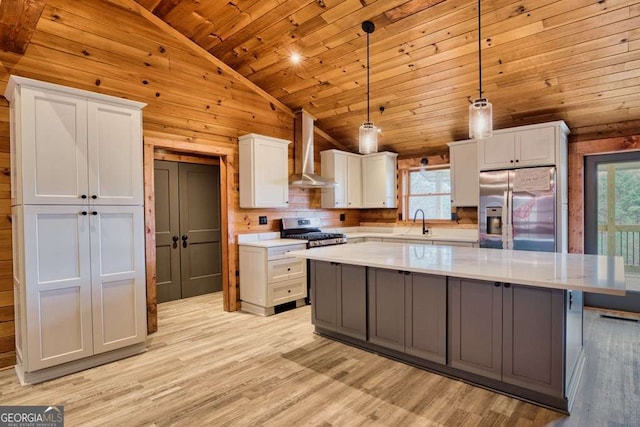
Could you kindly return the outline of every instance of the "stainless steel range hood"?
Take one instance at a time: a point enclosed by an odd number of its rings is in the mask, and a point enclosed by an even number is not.
[[[295,173],[289,177],[289,185],[297,187],[310,188],[330,188],[334,187],[338,184],[330,179],[314,174],[314,117],[304,110],[299,110],[295,112],[294,127],[294,168]]]

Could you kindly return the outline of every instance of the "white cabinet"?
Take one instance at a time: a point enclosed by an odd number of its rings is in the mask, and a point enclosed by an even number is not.
[[[293,301],[299,306],[304,305],[304,300],[307,296],[307,279],[306,260],[300,258],[288,257],[287,252],[294,250],[302,250],[306,248],[306,243],[272,247],[262,247],[240,244],[239,249],[240,284],[240,297],[242,304],[242,310],[265,316],[275,314],[274,306]]]
[[[448,144],[450,153],[450,168],[452,187],[452,206],[460,207],[463,206],[478,206],[479,196],[479,179],[477,153],[477,145],[475,140],[467,140]]]
[[[12,223],[17,372],[22,383],[36,383],[145,351],[146,327],[146,300],[144,244],[141,109],[145,104],[23,78],[11,76],[5,95],[11,104]]]
[[[254,134],[239,136],[239,168],[240,208],[277,208],[288,207],[288,145],[290,141]]]
[[[321,175],[326,178],[332,179],[337,182],[338,186],[331,188],[323,188],[321,194],[321,204],[322,208],[358,208],[362,207],[362,176],[361,155],[336,150],[321,151]]]
[[[88,203],[104,205],[118,204],[141,205],[143,201],[142,181],[141,104],[130,105],[117,105],[108,101],[100,101],[39,86],[29,86],[28,78],[17,81],[15,103],[12,107],[15,135],[12,155],[15,187],[13,187],[12,204],[73,204]]]
[[[397,193],[396,174],[397,154],[389,152],[380,152],[362,156],[362,190],[363,208],[397,208]]]
[[[17,283],[26,284],[21,316],[27,345],[20,348],[22,367],[27,373],[143,342],[146,336],[146,295],[144,285],[144,251],[143,240],[135,237],[143,233],[143,206],[99,206],[87,211],[86,207],[62,205],[51,206],[35,205],[20,205],[13,208],[13,217],[17,219],[16,235],[21,237],[15,255],[23,261],[15,272]]]
[[[495,132],[491,138],[484,140],[478,140],[478,164],[479,170],[505,169],[534,166],[556,165],[561,163],[563,146],[566,147],[566,139],[569,131],[564,122],[552,122],[540,124],[500,130]]]

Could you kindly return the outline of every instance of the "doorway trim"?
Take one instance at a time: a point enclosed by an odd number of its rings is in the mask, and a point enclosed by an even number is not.
[[[220,164],[221,253],[222,275],[223,307],[225,311],[237,311],[237,289],[235,281],[235,265],[234,254],[229,251],[229,242],[233,242],[233,224],[229,220],[229,206],[233,206],[229,187],[233,182],[233,149],[223,147],[155,137],[145,137],[143,149],[144,177],[145,246],[146,272],[147,333],[157,332],[157,294],[156,290],[157,276],[155,237],[154,173],[154,158],[156,149],[165,149],[178,154],[194,154],[210,156],[219,158]]]

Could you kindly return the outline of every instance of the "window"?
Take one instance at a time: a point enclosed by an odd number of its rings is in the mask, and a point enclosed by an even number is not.
[[[451,181],[449,168],[433,168],[427,169],[406,170],[404,176],[404,198],[403,209],[405,220],[411,220],[415,217],[417,208],[424,211],[426,219],[450,220],[451,216]]]

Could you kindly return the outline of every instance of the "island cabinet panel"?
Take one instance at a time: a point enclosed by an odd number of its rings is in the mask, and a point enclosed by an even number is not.
[[[337,313],[337,322],[336,331],[345,335],[364,340],[367,338],[367,330],[366,271],[366,267],[340,264],[335,266],[337,270],[338,284]]]
[[[555,397],[563,398],[563,362],[564,290],[541,288],[464,279],[449,278],[449,309],[450,365],[455,368]]]
[[[337,264],[332,262],[310,261],[310,267],[312,318],[312,322],[315,326],[335,331],[337,326],[337,303],[338,291]]]
[[[403,271],[369,268],[368,272],[369,306],[369,342],[399,351],[405,351],[405,272]]]
[[[405,276],[405,352],[415,356],[442,364],[446,364],[446,277],[414,273]]]
[[[502,381],[508,383],[546,394],[559,397],[563,397],[563,342],[564,298],[562,290],[546,289],[504,284],[503,289],[503,360]]]
[[[317,327],[332,331],[363,340],[367,339],[366,274],[366,267],[348,265],[332,262],[310,261],[311,298],[312,310],[312,323]]]
[[[449,313],[450,365],[455,368],[501,381],[502,375],[502,285],[498,283],[467,279],[449,278]]]

